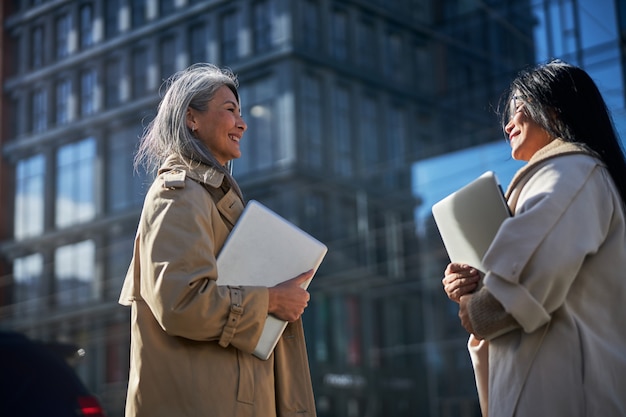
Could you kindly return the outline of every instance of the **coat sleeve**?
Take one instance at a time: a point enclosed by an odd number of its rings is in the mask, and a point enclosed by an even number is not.
[[[562,305],[586,257],[598,250],[607,234],[613,207],[607,195],[611,192],[607,171],[593,158],[583,155],[575,155],[555,158],[541,166],[523,187],[515,215],[504,222],[483,260],[487,270],[484,282],[486,288],[516,320],[526,332],[532,332],[549,322],[552,313]]]
[[[184,188],[164,188],[157,179],[147,196],[136,242],[134,268],[135,281],[139,280],[139,290],[135,289],[135,294],[146,302],[160,326],[169,334],[195,340],[219,341],[222,346],[232,345],[245,352],[253,351],[262,332],[268,309],[268,288],[247,286],[235,289],[217,285],[216,254],[228,232],[210,195],[198,184],[188,180]]]

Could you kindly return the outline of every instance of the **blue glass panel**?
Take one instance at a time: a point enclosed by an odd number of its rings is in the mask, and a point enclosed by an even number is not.
[[[95,199],[94,195],[96,156],[96,143],[94,138],[88,138],[82,141],[66,145],[59,149],[57,156],[56,227],[63,227],[89,220],[95,216]]]
[[[38,235],[43,232],[44,218],[44,185],[45,159],[43,155],[37,155],[21,161],[17,163],[16,183],[14,227],[14,234],[16,239]]]

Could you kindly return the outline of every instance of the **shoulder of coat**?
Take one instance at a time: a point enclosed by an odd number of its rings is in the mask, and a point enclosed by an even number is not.
[[[165,172],[162,177],[163,179],[163,187],[167,189],[177,189],[184,188],[185,186],[186,172],[183,170],[179,170],[175,169]]]

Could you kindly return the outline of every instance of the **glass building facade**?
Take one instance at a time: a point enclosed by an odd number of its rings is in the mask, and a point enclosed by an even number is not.
[[[2,2],[2,67],[0,190],[4,192],[0,216],[0,325],[42,340],[72,342],[84,348],[87,355],[75,366],[80,376],[101,399],[109,416],[122,416],[129,360],[129,310],[116,303],[132,250],[134,234],[149,176],[133,169],[132,161],[139,137],[157,108],[162,81],[196,61],[230,67],[240,77],[243,114],[248,126],[233,170],[247,199],[259,200],[329,245],[329,253],[309,289],[313,298],[303,318],[319,417],[403,416],[462,417],[480,415],[464,331],[458,322],[457,306],[446,298],[440,282],[447,258],[432,222],[430,207],[434,201],[488,169],[495,170],[504,186],[518,165],[511,159],[493,110],[511,78],[523,67],[555,57],[584,67],[600,85],[623,139],[626,134],[623,42],[626,31],[626,3],[622,0],[441,0],[15,0]]]

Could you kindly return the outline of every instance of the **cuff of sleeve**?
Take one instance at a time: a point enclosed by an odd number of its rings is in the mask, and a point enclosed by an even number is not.
[[[219,345],[225,348],[229,345],[235,334],[238,325],[244,310],[242,304],[243,299],[242,292],[243,290],[239,287],[229,287],[231,300],[230,312],[220,338]]]
[[[530,333],[541,327],[550,321],[550,316],[543,306],[532,295],[526,288],[519,284],[513,283],[498,275],[493,273],[488,273],[485,278],[484,283],[489,292],[503,307],[507,312],[513,316],[526,333]]]
[[[472,296],[469,301],[468,310],[469,316],[475,335],[481,338],[489,340],[520,327],[512,315],[508,314],[500,303],[487,290],[483,288]]]

